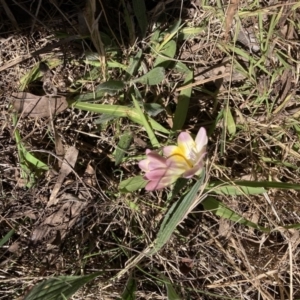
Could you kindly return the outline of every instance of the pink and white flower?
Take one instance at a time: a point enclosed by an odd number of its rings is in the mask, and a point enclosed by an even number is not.
[[[148,149],[146,151],[146,159],[139,162],[140,169],[145,172],[144,178],[149,181],[148,182],[145,188],[149,191],[161,189],[170,185],[176,181],[179,177],[190,178],[196,175],[200,175],[204,168],[204,158],[206,154],[206,147],[208,140],[205,128],[200,128],[195,140],[186,132],[179,133],[177,146],[167,146],[163,148],[164,157],[155,152]]]
[[[174,163],[172,160],[170,161],[158,154],[157,152],[146,149],[146,154],[147,158],[139,162],[139,166],[141,170],[145,172],[144,179],[149,181],[146,186],[145,189],[149,191],[158,190],[170,185],[177,180],[180,175],[181,170],[173,167]]]
[[[199,131],[194,141],[188,132],[184,132],[180,133],[177,140],[178,146],[168,146],[164,147],[163,152],[165,157],[169,160],[173,160],[173,164],[175,164],[178,169],[181,169],[182,173],[182,177],[186,178],[190,178],[196,175],[200,175],[204,167],[204,158],[206,154],[206,147],[208,140],[206,130],[202,127]]]

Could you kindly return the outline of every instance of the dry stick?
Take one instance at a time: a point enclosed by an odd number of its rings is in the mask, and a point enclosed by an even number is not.
[[[177,88],[176,91],[180,91],[188,88],[196,86],[209,82],[222,78],[227,77],[225,76],[230,76],[230,73],[225,73],[223,74],[222,74],[212,77],[202,80],[200,80],[190,84]]]
[[[292,257],[293,257],[291,241],[289,241],[289,255],[290,271],[290,300],[293,300],[293,261]]]

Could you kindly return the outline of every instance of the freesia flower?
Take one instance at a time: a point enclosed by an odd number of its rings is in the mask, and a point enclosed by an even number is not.
[[[168,162],[168,159],[163,157],[156,152],[148,149],[147,148],[146,153],[147,158],[139,162],[139,166],[141,170],[145,172],[144,179],[149,180],[145,188],[146,190],[151,191],[160,189],[170,185],[174,182],[180,177],[181,169],[178,169],[176,164],[172,160]]]
[[[178,137],[178,146],[168,146],[164,147],[163,152],[168,161],[173,160],[173,167],[181,170],[182,175],[181,176],[185,178],[190,178],[196,175],[200,175],[204,167],[204,158],[206,154],[206,147],[208,140],[206,130],[202,127],[199,131],[194,141],[188,132],[181,132]]]
[[[208,141],[206,131],[204,128],[200,128],[195,140],[188,133],[184,132],[180,133],[178,137],[178,146],[166,146],[163,150],[164,157],[155,152],[148,149],[146,151],[146,159],[139,162],[140,169],[145,172],[144,179],[149,180],[146,186],[146,190],[151,191],[163,188],[168,186],[175,182],[179,177],[190,178],[196,175],[200,175],[204,167],[204,158],[206,154],[206,146]]]

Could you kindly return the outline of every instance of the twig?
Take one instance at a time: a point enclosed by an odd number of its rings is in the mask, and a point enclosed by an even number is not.
[[[230,73],[225,73],[223,74],[222,74],[212,77],[202,80],[200,80],[190,84],[177,88],[176,91],[180,91],[188,88],[196,86],[209,82],[222,78],[227,77],[225,76],[230,76]]]

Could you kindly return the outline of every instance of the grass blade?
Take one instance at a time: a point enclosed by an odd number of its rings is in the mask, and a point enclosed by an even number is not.
[[[123,81],[115,80],[108,80],[107,82],[101,83],[101,84],[97,86],[96,90],[98,91],[102,91],[108,93],[114,93],[123,89],[124,89],[125,85]]]
[[[228,219],[236,223],[238,223],[252,228],[257,229],[263,232],[270,232],[270,229],[256,224],[244,218],[227,207],[222,203],[213,197],[209,196],[208,195],[201,203],[204,207],[205,210],[209,210],[210,211],[216,215],[221,217],[225,219]]]
[[[300,190],[300,184],[286,183],[270,181],[233,181],[231,185],[225,184],[221,182],[213,182],[208,185],[205,189],[213,189],[213,191],[221,194],[232,195],[240,195],[244,194],[253,195],[265,193],[267,188],[274,188],[288,190]]]

